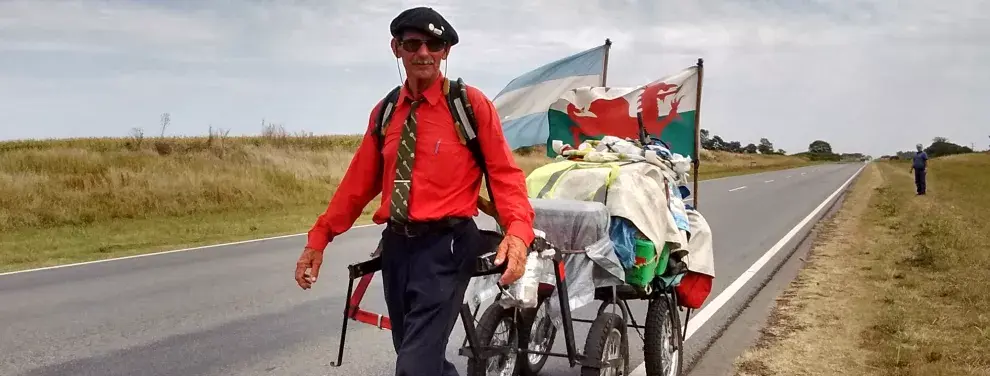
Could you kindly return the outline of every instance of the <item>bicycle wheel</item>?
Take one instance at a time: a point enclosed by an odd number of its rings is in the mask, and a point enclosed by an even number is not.
[[[519,340],[517,333],[517,323],[514,316],[515,310],[510,308],[505,308],[496,303],[489,306],[482,316],[476,328],[480,348],[506,349],[509,353],[484,359],[469,358],[467,364],[467,375],[472,376],[513,376],[517,367]]]
[[[617,361],[614,365],[603,364],[602,368],[582,366],[581,371],[581,376],[597,376],[628,375],[629,371],[628,350],[628,343],[625,333],[625,323],[621,316],[611,313],[602,313],[597,316],[588,332],[584,353],[588,359],[599,359],[602,363]]]
[[[649,375],[678,376],[682,374],[683,346],[683,340],[678,312],[666,295],[662,295],[651,300],[648,307],[645,327],[644,342],[644,352],[646,373]]]
[[[549,298],[541,298],[537,307],[525,311],[520,324],[519,339],[520,348],[526,348],[531,351],[549,352],[552,348],[557,331],[552,322],[549,311],[550,302]],[[544,366],[550,355],[532,354],[524,354],[528,356],[519,357],[518,366],[519,373],[524,376],[537,376],[539,372]]]

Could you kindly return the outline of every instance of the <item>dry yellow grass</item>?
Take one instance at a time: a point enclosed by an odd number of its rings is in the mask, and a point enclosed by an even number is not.
[[[224,137],[216,133],[210,137],[168,138],[115,138],[1,142],[0,152],[0,228],[0,270],[10,270],[150,252],[164,249],[305,232],[327,203],[343,175],[360,140],[357,136],[293,136],[278,132],[258,137]],[[712,152],[711,165],[703,161],[702,177],[716,177],[766,169],[800,166],[802,159],[774,156],[746,156]],[[549,161],[538,147],[533,152],[517,155],[518,164],[528,172]]]
[[[857,183],[851,196],[835,219],[827,221],[805,269],[780,298],[760,341],[736,361],[737,375],[990,375],[990,289],[986,271],[990,268],[990,230],[990,189],[990,154],[973,154],[935,159],[928,175],[929,195],[916,197],[908,163],[881,162],[871,165]]]
[[[784,169],[805,166],[814,163],[805,158],[793,156],[750,154],[742,154],[719,151],[702,150],[700,157],[701,163],[699,174],[707,179],[736,175],[740,173],[752,173]]]

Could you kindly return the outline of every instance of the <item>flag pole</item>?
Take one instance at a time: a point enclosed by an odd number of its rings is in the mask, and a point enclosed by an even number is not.
[[[601,86],[606,86],[607,73],[608,69],[608,64],[609,54],[611,43],[610,39],[606,37],[605,44],[605,49],[602,75]]]
[[[699,185],[698,176],[699,178],[700,152],[702,146],[700,140],[701,130],[700,125],[703,71],[703,58],[698,58],[697,63],[698,72],[697,73],[697,84],[695,116],[695,145],[693,162],[694,166],[693,180],[694,206],[696,210],[698,208],[699,200],[698,201],[699,194],[698,189]]]

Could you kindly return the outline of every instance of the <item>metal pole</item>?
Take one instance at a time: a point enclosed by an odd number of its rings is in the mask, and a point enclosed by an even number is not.
[[[609,54],[611,43],[610,39],[606,38],[605,45],[605,50],[603,68],[602,75],[601,86],[606,86],[607,78],[608,64]]]
[[[703,75],[703,59],[698,57],[697,66],[698,70],[697,75],[696,109],[695,120],[695,145],[693,162],[694,166],[693,181],[694,206],[697,210],[699,206],[699,183],[698,179],[699,175],[700,159],[700,151],[702,147],[700,140],[701,131],[700,124]]]

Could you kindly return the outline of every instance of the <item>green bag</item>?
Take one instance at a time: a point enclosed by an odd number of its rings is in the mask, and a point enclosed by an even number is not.
[[[632,285],[640,287],[648,286],[653,279],[657,274],[657,268],[660,258],[656,251],[654,243],[648,240],[637,238],[635,242],[635,259],[634,266],[626,271],[626,282]]]
[[[662,276],[666,271],[669,260],[670,252],[669,244],[665,243],[663,248],[658,255],[654,243],[646,239],[637,238],[635,245],[635,262],[633,267],[626,270],[626,282],[635,286],[644,287],[651,283],[654,278],[658,276]]]

